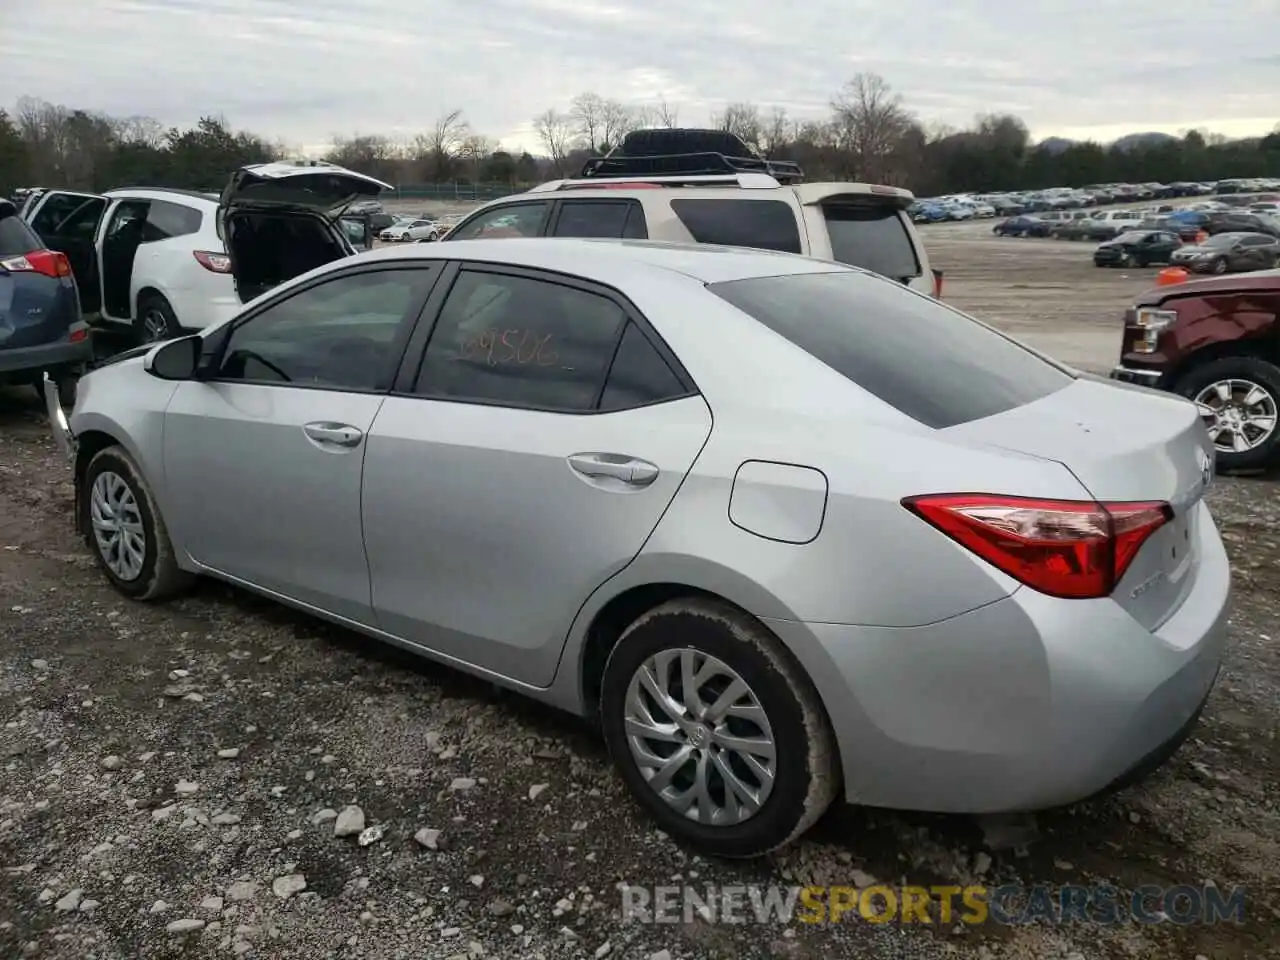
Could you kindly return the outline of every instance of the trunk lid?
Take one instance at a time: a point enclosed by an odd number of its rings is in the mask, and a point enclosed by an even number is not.
[[[1194,582],[1197,566],[1197,524],[1203,512],[1197,510],[1213,472],[1213,448],[1195,405],[1180,398],[1139,387],[1083,378],[1071,386],[1013,410],[946,430],[948,436],[1059,462],[1072,472],[1083,487],[1082,492],[1098,501],[1164,501],[1173,508],[1173,519],[1148,538],[1111,596],[1144,627],[1155,630],[1176,610]]]
[[[231,271],[239,300],[247,302],[270,289],[315,267],[356,253],[341,223],[342,214],[357,200],[373,198],[393,187],[372,177],[332,164],[317,162],[273,162],[246,166],[233,173],[219,200],[216,228],[231,261]]]
[[[339,166],[318,161],[304,162],[290,162],[279,161],[246,166],[233,173],[220,198],[218,224],[221,231],[225,214],[232,210],[266,210],[310,212],[335,220],[356,200],[377,197],[382,191],[394,189],[390,185],[369,176]]]

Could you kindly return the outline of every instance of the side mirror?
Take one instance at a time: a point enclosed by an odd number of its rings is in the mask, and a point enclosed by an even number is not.
[[[191,335],[167,341],[153,348],[145,357],[143,366],[148,373],[161,379],[176,381],[190,380],[195,378],[201,356],[203,340],[199,335]]]

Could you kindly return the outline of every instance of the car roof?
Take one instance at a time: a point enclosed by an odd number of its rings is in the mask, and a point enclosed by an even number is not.
[[[554,238],[503,238],[452,241],[442,245],[419,245],[381,249],[358,255],[363,259],[396,259],[467,260],[532,267],[573,274],[616,271],[640,267],[680,274],[706,284],[758,277],[849,271],[858,272],[851,266],[781,252],[704,244],[684,244],[645,240]]]
[[[152,187],[124,187],[107,191],[102,195],[108,198],[164,200],[198,206],[204,208],[218,206],[218,197],[214,195],[174,188]]]

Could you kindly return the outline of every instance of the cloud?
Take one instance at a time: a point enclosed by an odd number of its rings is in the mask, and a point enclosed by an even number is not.
[[[661,97],[680,105],[682,122],[698,124],[729,101],[783,106],[798,117],[820,117],[843,82],[859,70],[881,73],[921,119],[960,126],[979,112],[1015,112],[1038,135],[1115,135],[1115,131],[1207,127],[1230,134],[1263,132],[1280,118],[1280,60],[1274,53],[1277,0],[1240,0],[1228,5],[1166,0],[1157,8],[1060,0],[811,0],[796,6],[761,0],[740,0],[733,6],[657,0],[440,0],[418,5],[385,0],[42,0],[38,16],[0,11],[0,90],[119,115],[150,115],[167,124],[190,124],[204,113],[221,113],[237,126],[297,145],[323,144],[335,134],[404,133],[429,128],[437,115],[461,107],[476,129],[515,146],[535,147],[529,118],[586,90],[640,105]]]

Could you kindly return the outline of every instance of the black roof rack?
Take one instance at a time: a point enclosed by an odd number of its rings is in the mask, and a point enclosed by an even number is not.
[[[781,183],[795,182],[804,176],[797,162],[761,159],[738,137],[725,131],[694,129],[647,129],[632,132],[625,137],[622,144],[605,156],[588,160],[581,173],[582,178],[607,179],[662,176],[708,176],[743,173],[758,173],[772,176]]]

